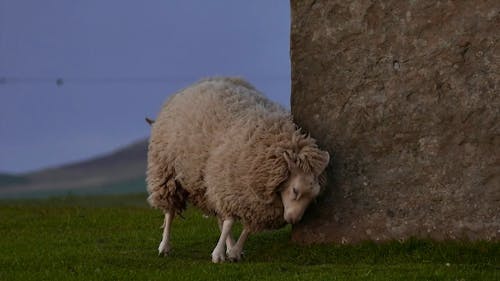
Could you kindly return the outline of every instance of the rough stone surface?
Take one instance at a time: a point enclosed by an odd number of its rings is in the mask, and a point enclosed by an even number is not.
[[[500,6],[498,1],[445,1],[423,0],[399,1],[342,0],[316,1],[292,0],[291,58],[292,62],[292,110],[296,122],[312,134],[334,156],[330,171],[330,184],[323,198],[293,230],[293,239],[302,242],[326,242],[353,243],[363,240],[380,241],[413,237],[444,239],[500,240]]]

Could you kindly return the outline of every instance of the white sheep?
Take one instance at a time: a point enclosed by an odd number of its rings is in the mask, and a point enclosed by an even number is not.
[[[148,155],[147,180],[150,205],[162,210],[165,215],[163,237],[158,249],[160,255],[166,255],[169,251],[170,226],[175,214],[180,214],[185,208],[188,201],[206,214],[217,216],[221,230],[220,238],[212,254],[212,261],[216,263],[224,261],[227,257],[233,261],[241,260],[243,245],[249,234],[266,229],[275,229],[300,220],[309,204],[320,192],[320,179],[329,161],[329,153],[319,149],[314,139],[304,133],[293,123],[290,113],[280,106],[267,99],[246,81],[236,78],[212,78],[197,83],[175,94],[167,100],[152,127]],[[243,223],[243,230],[236,244],[231,236],[231,229],[236,219]]]

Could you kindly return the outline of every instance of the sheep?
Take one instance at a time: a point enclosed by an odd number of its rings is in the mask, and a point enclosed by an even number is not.
[[[147,180],[148,200],[150,205],[163,211],[164,217],[162,239],[158,248],[159,255],[167,255],[170,250],[170,232],[172,220],[184,210],[188,202],[200,209],[204,214],[217,216],[221,235],[211,255],[213,263],[224,262],[227,258],[231,261],[239,261],[242,257],[243,245],[250,234],[264,230],[281,228],[288,223],[293,224],[301,219],[307,207],[320,193],[329,156],[328,152],[319,149],[315,139],[303,133],[293,121],[290,113],[281,106],[269,100],[243,79],[218,77],[203,80],[171,96],[164,105],[156,120],[147,120],[152,127],[148,150]],[[242,223],[243,229],[236,243],[231,235],[231,228],[237,219]]]

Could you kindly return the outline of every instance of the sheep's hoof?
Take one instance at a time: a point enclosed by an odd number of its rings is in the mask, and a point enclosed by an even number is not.
[[[223,251],[219,252],[215,252],[215,251],[211,253],[212,258],[212,262],[215,263],[220,263],[224,262],[226,258],[224,253]]]
[[[228,259],[232,262],[237,262],[241,261],[244,255],[243,251],[239,250],[240,249],[231,248],[228,252]]]
[[[158,249],[158,256],[166,256],[170,253],[171,249],[171,248],[168,242],[162,241],[159,246]]]

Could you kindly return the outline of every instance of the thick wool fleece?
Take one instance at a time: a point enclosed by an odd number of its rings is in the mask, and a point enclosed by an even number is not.
[[[315,140],[301,132],[293,122],[289,112],[267,99],[248,83],[243,80],[235,78],[214,78],[199,82],[173,95],[166,103],[152,127],[152,131],[149,146],[147,179],[150,205],[167,211],[182,212],[188,201],[206,213],[219,216],[223,218],[231,217],[239,219],[252,232],[280,227],[285,224],[283,217],[283,207],[279,193],[281,186],[287,181],[289,174],[288,164],[284,158],[285,153],[305,172],[320,176],[326,165],[324,154],[317,146]]]

